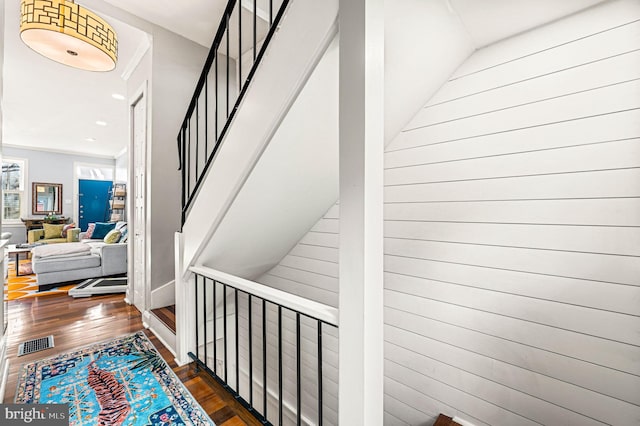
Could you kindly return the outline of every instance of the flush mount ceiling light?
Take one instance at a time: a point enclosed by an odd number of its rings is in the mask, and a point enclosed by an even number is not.
[[[117,37],[113,28],[103,19],[87,9],[76,4],[71,0],[21,0],[21,21],[20,32],[22,40],[31,48],[42,55],[55,61],[80,69],[92,71],[109,71],[114,69],[117,61]]]

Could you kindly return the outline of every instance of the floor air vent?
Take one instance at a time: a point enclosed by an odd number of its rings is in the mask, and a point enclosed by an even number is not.
[[[49,336],[35,339],[24,342],[19,345],[18,352],[18,356],[21,356],[40,351],[48,349],[54,347],[54,342],[53,335]]]

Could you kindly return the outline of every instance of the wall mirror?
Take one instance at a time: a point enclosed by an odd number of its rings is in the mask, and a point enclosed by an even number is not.
[[[51,212],[55,214],[62,214],[62,184],[50,183],[42,183],[34,182],[32,185],[32,214],[37,215],[45,215]]]

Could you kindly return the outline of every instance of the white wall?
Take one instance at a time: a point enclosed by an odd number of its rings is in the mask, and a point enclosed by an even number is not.
[[[116,157],[115,160],[115,174],[114,181],[120,183],[127,183],[128,179],[129,155],[126,149]]]
[[[151,249],[151,290],[159,287],[174,279],[174,233],[180,229],[181,205],[180,201],[181,187],[181,176],[178,170],[178,156],[176,139],[205,60],[208,50],[197,44],[163,29],[158,29],[153,33],[152,80],[151,88],[152,110],[152,127],[149,136],[149,160],[147,173],[150,173],[150,211],[151,219],[148,245]]]
[[[25,183],[26,205],[26,211],[22,213],[24,217],[32,216],[32,182],[62,183],[63,206],[62,215],[69,217],[77,217],[77,212],[73,211],[75,198],[79,195],[74,192],[74,163],[79,162],[83,163],[100,164],[113,167],[115,163],[112,158],[98,157],[93,157],[38,150],[26,149],[8,146],[3,146],[3,157],[27,159],[27,179]],[[2,229],[7,232],[12,232],[12,243],[26,242],[26,231],[24,225],[20,224],[3,224]]]
[[[640,349],[639,288],[640,138],[640,3],[619,0],[491,46],[473,54],[387,149],[385,185],[385,359],[385,425],[428,424],[441,412],[466,419],[478,425],[546,425],[636,424],[640,423]]]
[[[338,305],[338,232],[339,205],[334,205],[275,267],[256,279],[257,282],[334,307]],[[324,403],[324,424],[330,425],[337,424],[338,351],[338,330],[329,326],[323,326],[326,335],[323,339]],[[307,376],[306,382],[311,384],[313,390],[316,354],[309,350],[304,358],[307,363],[302,374]],[[287,357],[295,362],[295,354],[293,350],[295,342],[292,335],[287,334],[289,344]],[[317,409],[310,403],[302,412],[312,420],[316,420]],[[302,335],[305,341],[314,340],[314,329],[303,328]],[[295,374],[285,377],[286,388],[295,389]],[[295,405],[295,400],[291,394],[286,401]],[[311,396],[318,395],[312,391]],[[273,338],[278,336],[273,332]]]
[[[85,6],[99,13],[103,13],[144,31],[152,37],[153,44],[127,82],[127,91],[130,96],[140,88],[145,79],[149,82],[147,94],[149,100],[148,109],[150,120],[147,132],[147,173],[149,177],[148,204],[149,225],[147,242],[150,249],[150,276],[151,290],[159,287],[174,279],[174,233],[180,229],[181,195],[181,179],[178,170],[178,155],[176,139],[205,60],[208,49],[167,30],[130,14],[101,0],[86,0]]]
[[[481,425],[576,424],[638,424],[640,385],[638,365],[640,241],[639,226],[640,83],[640,54],[639,23],[640,7],[632,1],[615,1],[481,50],[469,58],[387,149],[385,193],[385,425],[430,425],[441,412]],[[338,288],[337,271],[338,211],[333,207],[279,264],[256,281],[335,306]]]

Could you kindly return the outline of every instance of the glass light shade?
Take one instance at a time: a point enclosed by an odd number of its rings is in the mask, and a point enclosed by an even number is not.
[[[109,71],[115,68],[117,57],[117,36],[112,27],[100,17],[92,12],[70,1],[62,0],[21,0],[21,39],[33,50],[50,59],[80,69],[92,71]]]

